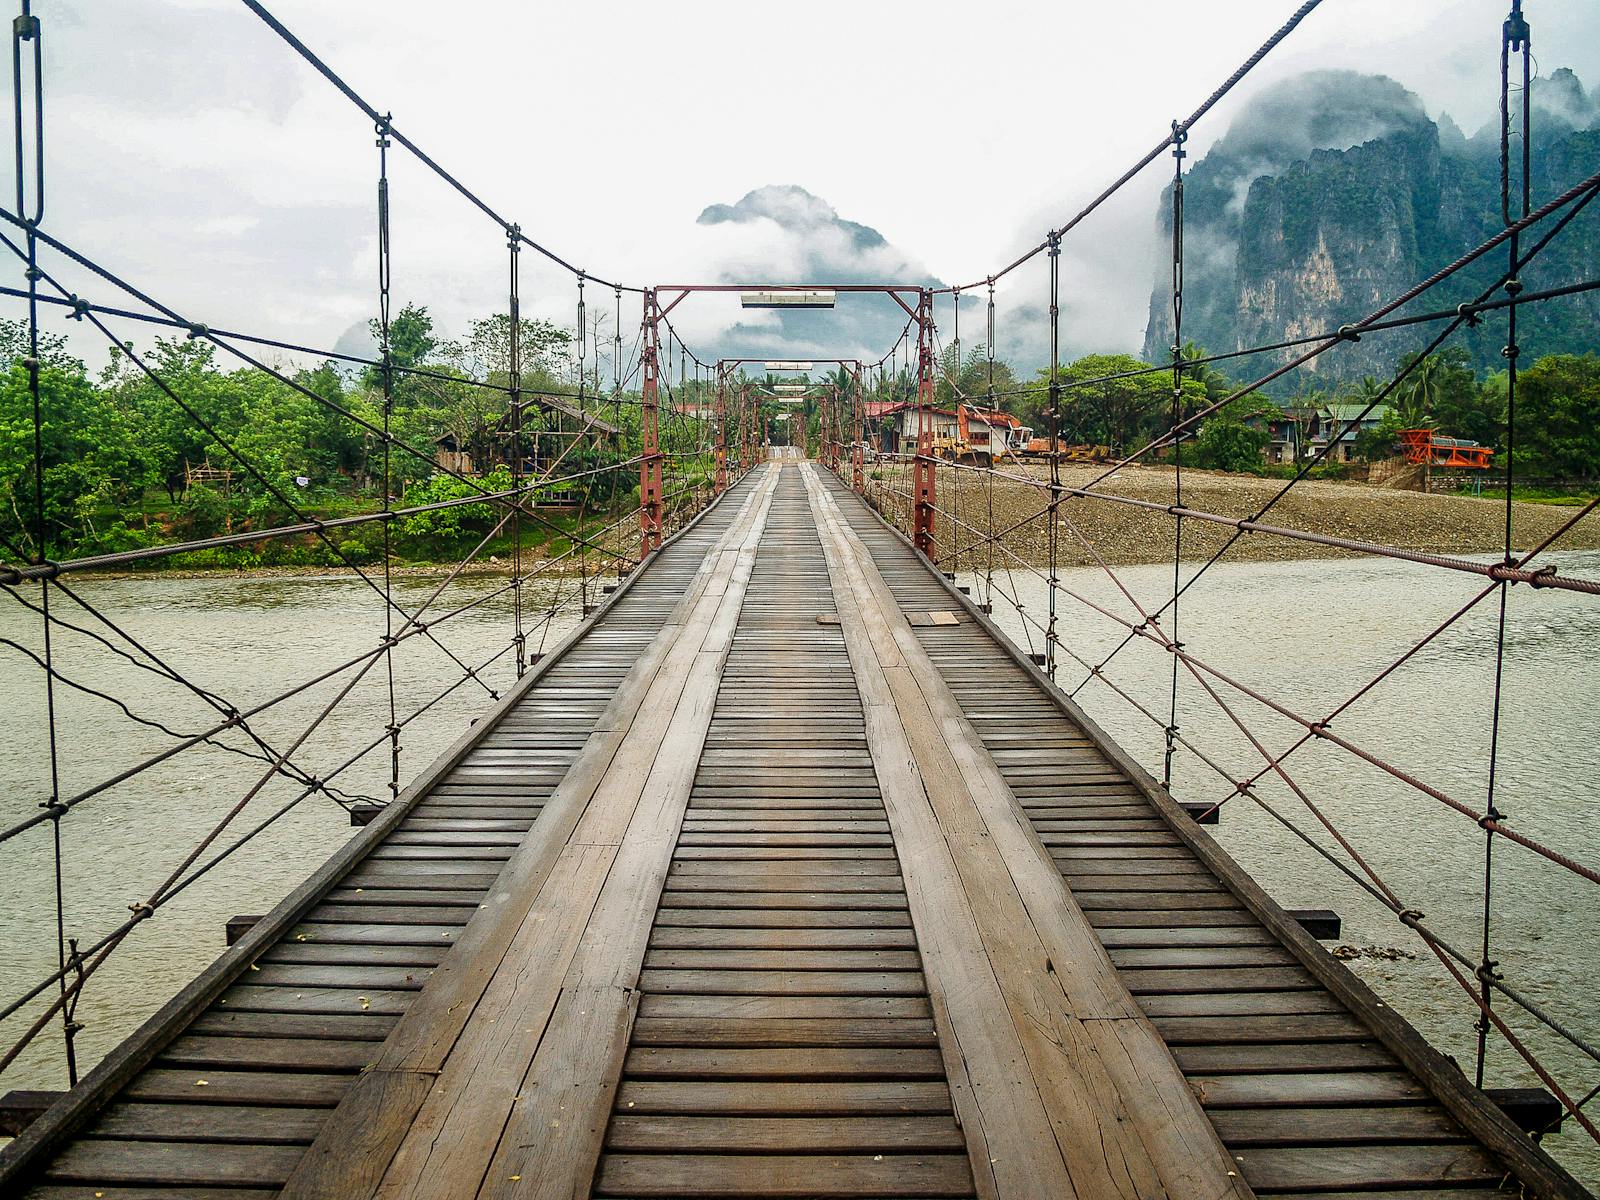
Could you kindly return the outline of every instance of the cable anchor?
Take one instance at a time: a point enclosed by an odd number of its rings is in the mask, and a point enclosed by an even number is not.
[[[1503,36],[1506,43],[1512,51],[1521,51],[1531,39],[1531,32],[1529,24],[1523,16],[1521,0],[1512,0],[1511,10],[1503,25]]]

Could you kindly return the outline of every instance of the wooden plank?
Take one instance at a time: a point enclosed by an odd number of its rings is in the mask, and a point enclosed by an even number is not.
[[[745,1118],[631,1115],[625,1114],[613,1118],[606,1138],[609,1151],[701,1153],[728,1152],[772,1154],[790,1153],[887,1152],[914,1150],[948,1150],[964,1155],[965,1147],[961,1131],[950,1116],[834,1117]]]
[[[648,994],[641,998],[639,1017],[666,1017],[690,1019],[723,1018],[754,1018],[776,1020],[819,1018],[863,1018],[870,1019],[931,1018],[932,1010],[926,995],[771,995],[695,994],[682,995]]]
[[[178,1069],[151,1068],[143,1072],[121,1091],[120,1098],[130,1101],[201,1104],[251,1104],[332,1108],[351,1086],[351,1076],[308,1072],[265,1072],[221,1070],[206,1068]]]
[[[787,930],[799,925],[807,926],[813,933],[825,929],[910,929],[910,920],[902,905],[899,910],[878,907],[834,909],[790,907],[760,907],[728,908],[683,906],[683,896],[673,896],[673,906],[659,909],[656,918],[657,936],[674,927],[690,929],[732,931],[738,929],[755,929]],[[793,898],[785,895],[770,897],[775,902]]]
[[[776,1087],[764,1082],[625,1081],[617,1092],[618,1112],[641,1115],[655,1113],[686,1115],[736,1114],[741,1115],[802,1115],[825,1116],[903,1114],[948,1114],[951,1109],[950,1091],[944,1081],[807,1082],[802,1086]]]
[[[782,952],[807,950],[816,952],[864,949],[906,951],[915,954],[916,940],[910,927],[856,927],[850,926],[810,928],[778,927],[728,928],[669,925],[656,928],[650,942],[652,954],[680,950],[755,950]],[[920,964],[913,959],[906,964],[914,968]]]
[[[646,970],[677,971],[836,971],[875,972],[918,971],[921,963],[916,950],[864,948],[846,949],[665,948],[648,950],[643,964]]]
[[[1206,1108],[1257,1107],[1268,1105],[1366,1105],[1422,1102],[1430,1098],[1419,1082],[1406,1073],[1373,1071],[1357,1073],[1291,1073],[1194,1077],[1189,1080],[1189,1087]]]
[[[1492,1185],[1504,1178],[1504,1171],[1477,1145],[1438,1145],[1365,1146],[1357,1153],[1346,1147],[1294,1148],[1260,1148],[1241,1156],[1241,1168],[1254,1188],[1278,1190],[1290,1188],[1358,1186],[1385,1187],[1427,1186],[1444,1181],[1459,1185]]]
[[[1169,1017],[1153,1019],[1165,1042],[1174,1047],[1189,1044],[1213,1045],[1222,1043],[1295,1042],[1302,1044],[1313,1042],[1357,1040],[1369,1036],[1365,1027],[1349,1015],[1341,1013],[1322,1015],[1189,1017]]]
[[[639,987],[656,994],[675,993],[740,995],[744,994],[793,996],[812,995],[890,995],[915,996],[923,994],[926,986],[921,972],[804,970],[732,971],[696,970],[645,970],[639,976]]]
[[[806,1018],[779,1020],[752,1018],[693,1018],[639,1017],[634,1023],[631,1041],[632,1047],[678,1047],[692,1044],[699,1047],[793,1047],[797,1048],[910,1046],[937,1047],[937,1040],[931,1020],[910,1019]]]
[[[120,1102],[104,1111],[94,1128],[95,1136],[129,1141],[142,1140],[193,1142],[234,1142],[254,1145],[311,1143],[327,1114],[326,1109],[273,1107]]]
[[[162,1052],[158,1062],[165,1066],[235,1068],[290,1071],[355,1072],[367,1066],[375,1055],[376,1046],[373,1042],[281,1037],[239,1037],[186,1034],[175,1041]]]
[[[632,1196],[725,1196],[808,1197],[843,1194],[865,1197],[918,1196],[969,1196],[972,1184],[965,1156],[949,1154],[815,1155],[646,1155],[618,1154],[608,1156],[598,1181],[599,1191]]]
[[[1237,1149],[1277,1145],[1380,1144],[1420,1141],[1460,1141],[1465,1137],[1461,1127],[1436,1106],[1365,1106],[1356,1108],[1331,1108],[1279,1107],[1214,1110],[1210,1116],[1226,1144]]]
[[[270,1145],[224,1145],[212,1143],[135,1142],[96,1138],[75,1141],[52,1161],[45,1177],[51,1183],[118,1184],[161,1186],[204,1185],[230,1187],[274,1187],[282,1183],[303,1153],[300,1146]]]
[[[946,1075],[937,1049],[868,1048],[830,1049],[809,1046],[801,1048],[731,1048],[635,1047],[625,1056],[624,1071],[629,1079],[733,1079],[750,1078],[789,1079],[869,1077],[877,1079],[944,1079]]]
[[[1338,1041],[1282,1044],[1237,1044],[1173,1047],[1174,1058],[1187,1075],[1243,1074],[1266,1072],[1295,1072],[1393,1070],[1399,1066],[1398,1061],[1377,1042]]]

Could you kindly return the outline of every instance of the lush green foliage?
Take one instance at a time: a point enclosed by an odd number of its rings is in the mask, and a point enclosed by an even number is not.
[[[1160,436],[1174,424],[1173,381],[1170,371],[1147,372],[1150,365],[1129,355],[1087,355],[1065,365],[1058,375],[1062,385],[1061,440],[1069,444],[1080,443],[1110,446],[1118,452],[1131,452]],[[1185,420],[1207,404],[1207,392],[1204,382],[1184,374],[1179,415]],[[1044,428],[1048,397],[1048,370],[1042,370],[1028,399],[1037,427]]]
[[[1514,467],[1520,473],[1563,480],[1593,480],[1600,476],[1600,357],[1591,354],[1582,356],[1566,355],[1546,357],[1519,375],[1515,416],[1516,436]]]
[[[1207,419],[1201,424],[1194,451],[1194,464],[1205,468],[1236,472],[1259,472],[1263,465],[1262,451],[1268,441],[1268,431],[1259,424],[1250,425],[1224,412]]]
[[[327,518],[382,509],[386,451],[383,429],[386,390],[392,402],[388,470],[395,499],[414,505],[511,487],[507,438],[496,431],[506,416],[510,323],[503,315],[476,322],[466,347],[437,339],[427,309],[408,305],[390,323],[390,387],[377,366],[353,374],[327,362],[282,380],[261,369],[224,370],[210,342],[161,338],[140,355],[120,347],[97,379],[54,337],[39,346],[39,438],[44,472],[36,479],[34,403],[27,366],[27,328],[0,321],[0,558],[79,556],[294,523],[312,514]],[[178,565],[250,566],[262,562],[369,562],[381,553],[382,530],[374,523],[286,541],[215,549],[182,557]],[[456,556],[492,531],[499,514],[488,505],[464,505],[403,520],[392,530],[396,553],[410,557]],[[520,364],[524,388],[561,391],[568,334],[542,322],[524,322]],[[435,466],[435,440],[450,433],[477,464],[500,467],[472,485]],[[599,448],[584,440],[562,458],[561,473],[583,472],[629,456],[625,444]],[[602,469],[577,485],[596,506],[621,500],[619,481]],[[523,411],[524,454],[544,422],[536,403]],[[670,450],[687,436],[668,422],[663,441]],[[536,520],[525,531],[532,542],[550,532]]]

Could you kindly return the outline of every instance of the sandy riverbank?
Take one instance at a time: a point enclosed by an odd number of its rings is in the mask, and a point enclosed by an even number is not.
[[[1502,548],[1504,501],[1391,490],[1359,483],[1300,481],[1262,519],[1268,523],[1322,535],[1449,554],[1491,554]],[[980,540],[981,531],[1023,524],[1004,539],[1012,550],[1034,565],[1047,563],[1047,523],[1039,513],[1046,496],[1041,488],[1001,478],[993,480],[992,513],[989,478],[977,472],[940,471],[938,505],[975,529],[959,529],[962,547]],[[1126,564],[1171,560],[1174,520],[1166,512],[1077,497],[1064,504],[1062,513],[1110,564]],[[1183,503],[1189,508],[1233,518],[1255,517],[1286,484],[1283,480],[1188,469],[1183,472]],[[1353,556],[1356,552],[1254,531],[1243,536],[1229,552],[1229,559],[1256,561]],[[1174,472],[1169,468],[1125,467],[1095,489],[1165,505],[1174,501]],[[1513,503],[1513,545],[1521,551],[1536,545],[1579,512],[1577,507],[1520,502]],[[1234,534],[1233,527],[1197,520],[1183,522],[1183,558],[1208,558]],[[1600,549],[1600,511],[1583,518],[1555,544],[1554,549]],[[1066,525],[1059,529],[1058,551],[1063,564],[1091,565],[1094,560]],[[1063,483],[1084,488],[1105,471],[1100,466],[1064,466]],[[1007,467],[1005,473],[1046,480],[1046,469]],[[955,523],[947,520],[938,538],[945,547]],[[988,550],[979,547],[974,565],[987,561]]]
[[[337,565],[275,566],[247,568],[215,567],[73,572],[63,578],[114,580],[145,578],[154,579],[209,579],[223,577],[271,579],[284,578],[353,577],[349,568]],[[497,558],[486,562],[474,562],[457,572],[458,563],[417,563],[392,565],[390,573],[395,579],[442,579],[454,573],[460,578],[511,576],[513,572],[510,560]],[[609,560],[603,570],[597,570],[592,557],[586,568],[571,557],[558,560],[526,559],[523,566],[523,577],[537,575],[547,578],[603,577],[607,583],[619,577],[615,562]],[[382,563],[361,563],[361,571],[381,582]]]

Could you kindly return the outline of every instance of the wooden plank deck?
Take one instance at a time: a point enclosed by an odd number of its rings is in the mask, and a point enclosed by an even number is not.
[[[1585,1193],[1270,900],[1136,767],[846,487],[806,463],[754,471],[656,557],[385,813],[1,1156],[0,1190],[38,1197],[186,1197],[765,1196],[1388,1197],[1581,1196]]]

